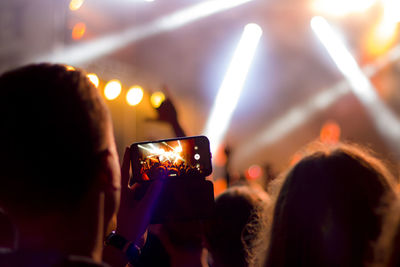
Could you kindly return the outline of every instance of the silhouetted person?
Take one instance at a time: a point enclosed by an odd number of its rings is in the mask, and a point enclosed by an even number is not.
[[[381,209],[396,198],[392,185],[393,179],[380,161],[355,146],[345,145],[339,145],[331,147],[327,146],[314,149],[312,153],[301,160],[285,175],[282,187],[275,205],[268,253],[265,266],[361,266],[373,259],[373,246],[381,231],[383,214]]]
[[[261,235],[264,231],[265,221],[265,211],[270,203],[269,196],[263,191],[251,188],[250,186],[233,186],[217,197],[216,202],[215,216],[206,227],[206,235],[205,233],[206,246],[211,254],[213,267],[236,267],[253,266],[256,262],[256,256]]]
[[[145,229],[147,216],[137,216],[129,221],[130,216],[142,215],[147,206],[135,209],[131,205],[127,183],[129,176],[129,154],[124,158],[123,179],[124,185],[121,192],[121,173],[115,145],[110,115],[98,91],[81,71],[67,71],[65,66],[42,64],[28,66],[3,74],[0,78],[1,97],[0,102],[0,124],[2,128],[0,132],[0,205],[17,229],[16,251],[0,254],[0,266],[96,266],[101,264],[104,236],[115,227],[112,223],[118,209],[121,193],[124,198],[121,205],[119,217],[124,218],[118,225],[117,232],[136,243]]]

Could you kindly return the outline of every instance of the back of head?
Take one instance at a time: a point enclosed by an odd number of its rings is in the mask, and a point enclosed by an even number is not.
[[[365,262],[371,260],[373,255],[372,244],[378,237],[382,227],[382,209],[386,202],[395,197],[390,174],[377,159],[357,147],[348,145],[340,145],[333,147],[321,147],[301,160],[287,173],[275,205],[271,233],[271,237],[266,266],[360,266]]]
[[[68,210],[77,205],[91,184],[96,170],[95,161],[96,156],[103,149],[108,113],[96,89],[80,71],[67,71],[63,65],[54,65],[42,64],[28,66],[3,74],[0,78],[0,89],[2,95],[0,99],[0,124],[2,128],[0,132],[0,160],[1,164],[0,179],[0,204],[7,210],[22,211],[24,216],[30,216],[57,210]]]
[[[206,232],[206,240],[211,254],[216,263],[215,266],[251,266],[255,259],[256,248],[262,231],[265,217],[264,211],[269,203],[269,197],[264,191],[253,189],[248,186],[235,186],[230,188],[220,195],[216,200],[215,217],[208,226]]]

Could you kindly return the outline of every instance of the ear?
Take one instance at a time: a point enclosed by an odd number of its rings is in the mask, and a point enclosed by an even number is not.
[[[99,177],[100,190],[104,193],[104,228],[105,233],[115,230],[116,224],[116,215],[118,211],[120,200],[121,180],[121,176],[119,163],[117,154],[108,150],[101,155],[101,159]]]

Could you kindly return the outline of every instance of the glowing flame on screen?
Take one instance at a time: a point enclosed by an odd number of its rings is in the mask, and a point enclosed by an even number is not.
[[[167,143],[163,142],[159,144],[151,144],[153,143],[146,144],[146,146],[142,145],[138,145],[138,147],[149,152],[151,154],[146,157],[149,158],[154,158],[159,159],[161,163],[162,162],[168,161],[174,163],[178,163],[176,162],[181,161],[185,162],[184,158],[182,158],[181,154],[183,150],[180,141],[178,141],[178,145],[177,147],[173,147]]]

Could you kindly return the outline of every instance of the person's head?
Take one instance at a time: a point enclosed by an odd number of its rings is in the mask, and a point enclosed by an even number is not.
[[[89,222],[91,208],[99,210],[94,212],[104,212],[105,222],[107,224],[119,205],[119,168],[110,116],[106,107],[97,90],[81,71],[69,71],[62,65],[39,64],[26,66],[6,73],[0,76],[0,124],[2,128],[0,132],[0,160],[1,164],[0,177],[0,205],[17,223],[26,224],[41,218],[60,216],[69,218],[69,223],[73,224],[73,220],[85,222],[83,217],[87,214]],[[103,208],[99,208],[99,201],[103,203]]]
[[[233,186],[217,197],[216,200],[215,217],[207,224],[205,233],[206,245],[212,257],[215,266],[252,266],[255,260],[256,248],[260,240],[260,234],[263,232],[265,216],[265,211],[270,202],[267,193],[258,189],[254,189],[249,186]]]
[[[380,161],[358,147],[350,145],[337,145],[335,146],[321,146],[315,149],[301,160],[285,175],[283,183],[275,204],[268,251],[266,262],[266,266],[359,266],[372,259],[373,253],[372,247],[381,231],[384,206],[395,198],[394,190],[392,185],[393,179]]]

